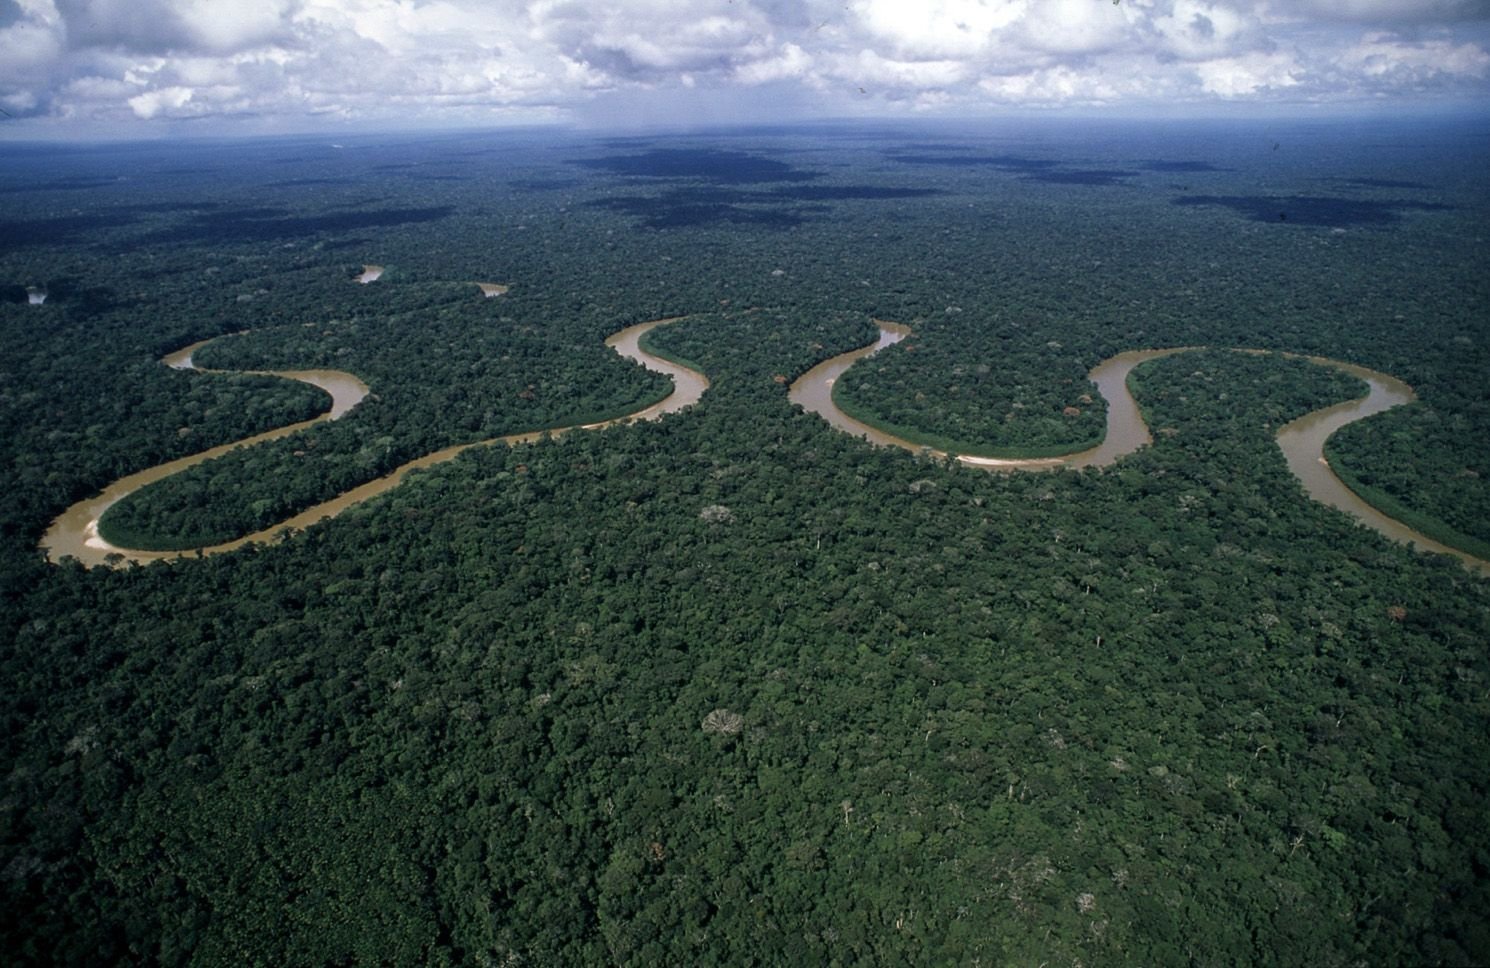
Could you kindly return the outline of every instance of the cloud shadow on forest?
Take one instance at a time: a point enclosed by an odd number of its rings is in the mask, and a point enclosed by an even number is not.
[[[780,229],[793,227],[832,210],[825,202],[853,200],[877,200],[917,198],[943,194],[939,189],[862,185],[786,185],[760,191],[715,187],[686,187],[669,190],[655,196],[617,196],[590,201],[589,206],[615,211],[641,219],[645,227],[656,229],[678,228],[720,223],[730,223]]]
[[[1138,167],[1148,171],[1164,173],[1213,173],[1233,171],[1234,169],[1219,167],[1208,162],[1188,160],[1164,160],[1160,159],[1142,162]]]
[[[67,302],[90,313],[104,311],[122,305],[116,290],[111,287],[90,285],[74,276],[46,280],[45,286],[47,299],[46,305],[55,306],[60,303]],[[19,285],[0,286],[0,303],[26,303],[30,300],[27,287]]]
[[[1132,171],[1112,169],[1054,169],[1044,171],[1034,172],[1021,176],[1021,180],[1034,181],[1050,184],[1073,185],[1110,186],[1125,184],[1124,179],[1133,177],[1136,173]]]
[[[945,194],[941,189],[862,185],[833,186],[829,185],[815,185],[772,189],[763,196],[768,197],[788,198],[794,201],[882,200],[927,197]]]
[[[919,153],[892,153],[888,154],[891,160],[907,164],[948,167],[989,167],[1004,171],[1029,173],[1058,168],[1058,162],[1044,159],[1035,159],[1011,155],[955,155]]]
[[[1050,184],[1108,186],[1123,184],[1123,180],[1139,173],[1130,170],[1069,168],[1056,161],[1012,155],[974,155],[923,153],[892,153],[887,156],[893,161],[917,165],[963,168],[983,167],[1019,175],[1024,180]]]
[[[823,173],[794,167],[783,162],[743,152],[714,149],[684,149],[668,148],[651,150],[639,154],[609,155],[597,158],[571,160],[571,164],[616,175],[653,178],[695,178],[722,184],[748,184],[809,181],[822,177]]]
[[[578,187],[582,183],[578,180],[559,177],[536,177],[515,179],[508,182],[509,187],[520,191],[539,192],[560,190]]]
[[[0,251],[43,245],[79,244],[99,240],[89,238],[90,233],[134,224],[139,220],[131,214],[106,212],[95,214],[58,216],[50,218],[0,221]]]
[[[307,216],[291,216],[286,210],[271,208],[242,209],[204,214],[192,218],[188,223],[149,234],[142,241],[151,243],[272,241],[303,238],[318,234],[358,231],[375,228],[386,228],[437,221],[450,216],[455,210],[449,206],[425,208],[408,208],[341,212]]]
[[[688,193],[667,193],[661,196],[621,196],[588,202],[591,207],[603,208],[640,219],[645,227],[653,229],[670,229],[724,223],[782,229],[798,226],[807,220],[801,212],[767,208],[749,208],[726,202],[687,198]]]
[[[221,203],[205,201],[182,201],[176,202],[141,203],[129,205],[111,207],[110,212],[136,212],[158,214],[175,214],[189,212],[204,212],[221,208]]]
[[[47,280],[48,302],[64,302],[72,304],[90,313],[100,312],[114,308],[124,303],[115,289],[111,287],[94,285],[82,279],[74,277],[65,277],[58,279]]]
[[[1397,224],[1405,211],[1437,211],[1451,209],[1448,205],[1401,200],[1383,201],[1339,198],[1323,196],[1237,196],[1187,195],[1172,199],[1172,204],[1180,206],[1218,206],[1227,208],[1251,221],[1324,227],[1341,227],[1385,226]]]
[[[1431,190],[1433,186],[1418,182],[1403,180],[1365,177],[1352,177],[1331,179],[1341,184],[1369,188],[1421,190]]]
[[[266,183],[265,187],[303,187],[347,184],[352,183],[354,179],[335,177],[309,177],[274,181]]]
[[[115,177],[104,178],[94,177],[70,177],[40,183],[0,187],[0,194],[15,194],[54,191],[82,191],[115,186],[120,183],[120,179]]]

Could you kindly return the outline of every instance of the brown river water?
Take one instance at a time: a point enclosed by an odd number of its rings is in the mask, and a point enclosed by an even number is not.
[[[1365,397],[1312,412],[1280,428],[1276,438],[1289,467],[1313,499],[1347,513],[1387,537],[1423,550],[1452,555],[1482,574],[1490,575],[1490,563],[1442,544],[1382,513],[1352,492],[1330,468],[1323,454],[1324,442],[1342,426],[1416,399],[1410,387],[1393,377],[1367,368],[1321,357],[1306,357],[1310,362],[1338,369],[1364,380],[1370,389]],[[1039,470],[1107,466],[1153,441],[1126,381],[1133,369],[1146,361],[1190,350],[1190,347],[1123,352],[1098,364],[1088,375],[1108,402],[1107,429],[1103,442],[1097,447],[1061,457],[1026,460],[956,456],[960,463],[992,471]],[[844,413],[831,398],[834,384],[854,363],[904,339],[912,331],[904,325],[876,320],[881,332],[875,343],[826,360],[804,374],[791,386],[790,399],[807,410],[823,417],[831,426],[879,445],[898,447],[943,458],[948,454],[881,431]]]
[[[621,355],[674,380],[674,391],[662,401],[629,415],[600,423],[535,431],[449,447],[407,463],[383,477],[360,486],[264,530],[227,543],[182,551],[152,552],[114,547],[98,535],[98,520],[109,506],[141,487],[232,450],[283,437],[323,421],[340,418],[366,396],[369,388],[352,374],[331,370],[251,371],[309,383],[326,391],[333,400],[328,412],[312,420],[296,423],[154,467],[118,480],[96,496],[75,504],[55,520],[40,545],[52,562],[71,556],[88,565],[138,563],[228,552],[252,543],[269,544],[397,487],[410,472],[448,461],[470,447],[528,442],[578,429],[593,429],[640,420],[653,420],[695,404],[710,385],[704,374],[644,352],[638,342],[646,332],[680,317],[637,324],[609,337],[605,344]],[[1310,362],[1339,369],[1365,380],[1370,390],[1365,397],[1315,411],[1280,428],[1276,438],[1290,468],[1312,498],[1347,513],[1387,537],[1423,550],[1452,555],[1482,574],[1490,575],[1490,563],[1435,541],[1377,510],[1353,493],[1331,470],[1323,455],[1324,442],[1342,426],[1416,399],[1410,387],[1386,374],[1327,358],[1309,357]],[[1126,381],[1140,363],[1188,350],[1183,348],[1123,352],[1102,362],[1088,374],[1108,403],[1106,435],[1099,446],[1058,458],[1010,459],[955,456],[962,464],[991,471],[1042,470],[1107,466],[1153,441]],[[832,400],[833,385],[854,363],[904,339],[912,330],[901,324],[875,320],[881,331],[875,343],[826,360],[804,373],[790,388],[790,401],[824,418],[831,426],[874,443],[942,457],[949,455],[895,436],[847,415]],[[172,368],[198,370],[191,357],[206,339],[168,355],[163,361]]]
[[[332,394],[332,409],[317,418],[289,425],[148,469],[115,481],[98,495],[75,504],[54,521],[40,544],[51,562],[70,556],[87,565],[137,563],[194,557],[231,551],[252,543],[269,544],[397,487],[410,472],[448,461],[468,448],[503,443],[510,445],[533,441],[577,429],[593,429],[640,420],[653,420],[696,403],[710,384],[703,374],[652,355],[640,349],[639,340],[648,330],[677,320],[673,318],[637,324],[610,336],[605,344],[621,355],[674,380],[674,389],[666,398],[630,415],[600,423],[535,431],[449,447],[405,464],[386,475],[308,509],[265,530],[226,543],[198,549],[156,552],[121,548],[109,544],[98,533],[98,521],[108,507],[143,486],[233,450],[282,437],[346,413],[366,396],[369,388],[353,375],[335,370],[251,371],[310,383]],[[204,340],[168,355],[162,361],[176,369],[197,369],[192,362],[193,353],[208,341]]]

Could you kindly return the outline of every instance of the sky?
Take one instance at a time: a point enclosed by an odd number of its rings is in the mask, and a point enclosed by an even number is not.
[[[558,123],[598,129],[866,117],[976,117],[1023,111],[1217,114],[1435,108],[1450,104],[1490,104],[1490,0],[0,0],[0,137],[261,133],[321,130],[334,126],[453,127]]]

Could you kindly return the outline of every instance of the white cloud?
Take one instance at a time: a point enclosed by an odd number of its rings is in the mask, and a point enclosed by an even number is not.
[[[775,56],[740,66],[735,71],[735,78],[747,85],[754,85],[795,78],[805,78],[810,74],[814,61],[802,48],[795,44],[789,43],[784,45]]]
[[[1106,103],[1121,97],[1121,89],[1109,79],[1078,71],[1064,65],[1008,76],[987,77],[979,82],[979,88],[992,99],[1002,103],[1048,105],[1079,103]]]
[[[1216,59],[1199,64],[1195,68],[1204,91],[1225,98],[1238,98],[1267,93],[1277,93],[1300,85],[1298,66],[1291,54],[1254,52],[1234,57]]]
[[[121,79],[88,75],[69,81],[65,89],[67,100],[74,102],[96,102],[100,101],[125,102],[139,93],[139,87]]]
[[[1355,79],[1359,87],[1374,94],[1406,89],[1423,90],[1455,85],[1466,80],[1483,82],[1490,77],[1490,52],[1474,44],[1453,42],[1446,39],[1406,40],[1392,34],[1372,33],[1334,58],[1333,66],[1344,75]]]
[[[269,41],[286,38],[288,34],[286,16],[291,8],[290,0],[257,0],[225,3],[220,0],[174,0],[172,5],[184,28],[198,49],[224,53],[261,45]],[[126,0],[132,5],[138,0]]]
[[[193,94],[192,89],[174,86],[149,91],[129,98],[128,103],[130,107],[139,118],[146,119],[154,118],[163,111],[177,111],[191,101]]]
[[[971,111],[1012,104],[1265,101],[1437,96],[1484,97],[1490,90],[1490,0],[972,0],[533,0],[0,0],[0,101],[8,111],[62,119],[124,120],[227,115],[473,121],[585,115],[584,105],[598,95],[649,118],[667,117],[670,104],[686,100],[691,116],[707,116],[710,96],[735,112],[756,97],[758,114],[864,112],[874,108]]]
[[[961,58],[976,55],[987,47],[993,35],[1018,21],[1032,5],[1032,0],[922,0],[918,2],[903,0],[853,0],[847,5],[876,43],[903,57],[931,59]]]
[[[665,72],[679,70],[702,70],[756,54],[762,50],[763,38],[743,22],[722,17],[709,17],[676,25],[662,35],[637,24],[610,28],[592,35],[587,46],[589,50],[614,53],[642,72]]]
[[[1434,74],[1460,75],[1482,78],[1490,74],[1490,53],[1473,43],[1456,44],[1446,40],[1407,41],[1390,34],[1374,33],[1365,36],[1337,59],[1337,64],[1353,72],[1375,78],[1397,74],[1409,75],[1416,78]]]
[[[1129,32],[1130,20],[1119,4],[1097,3],[1090,0],[1042,0],[1029,8],[1019,25],[1026,45],[1032,49],[1058,54],[1088,54],[1111,49],[1121,44]]]
[[[944,88],[958,84],[968,74],[968,66],[961,60],[897,60],[884,57],[871,50],[861,50],[855,58],[842,60],[835,69],[835,74],[862,87],[871,86],[881,89],[925,89]]]
[[[1243,48],[1259,42],[1261,26],[1254,18],[1227,5],[1196,0],[1174,0],[1171,8],[1153,18],[1152,23],[1159,36],[1162,49],[1186,60],[1203,60],[1234,56]]]
[[[726,73],[742,65],[771,58],[774,53],[771,21],[748,3],[707,6],[683,0],[637,0],[624,4],[584,4],[552,0],[533,3],[528,13],[532,39],[550,45],[554,52],[615,76],[619,80],[657,80],[674,73]]]

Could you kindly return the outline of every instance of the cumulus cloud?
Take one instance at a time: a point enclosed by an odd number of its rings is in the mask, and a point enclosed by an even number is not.
[[[1032,49],[1060,55],[1091,54],[1114,49],[1131,36],[1132,23],[1119,4],[1099,4],[1084,0],[1041,0],[1024,11],[1018,23],[1020,44]]]
[[[1360,78],[1374,90],[1440,85],[1462,79],[1483,80],[1490,76],[1490,53],[1478,45],[1467,43],[1455,43],[1447,39],[1409,40],[1387,33],[1373,33],[1340,54],[1334,63],[1346,73]]]
[[[66,24],[69,42],[81,46],[94,46],[148,53],[159,53],[183,50],[224,54],[271,42],[288,40],[293,36],[286,18],[291,6],[289,0],[254,0],[250,3],[225,3],[218,0],[56,0],[55,7]]]
[[[1121,97],[1123,92],[1121,81],[1087,74],[1063,65],[1059,65],[1035,71],[984,78],[979,84],[980,90],[996,102],[1007,104],[1028,104],[1047,105],[1069,103],[1089,104],[1110,102]]]
[[[1204,0],[1175,0],[1168,9],[1155,14],[1150,21],[1156,34],[1159,49],[1186,60],[1199,61],[1233,57],[1247,50],[1268,46],[1259,21],[1247,12],[1222,3],[1211,3]]]
[[[1261,92],[1279,93],[1298,86],[1300,70],[1292,54],[1251,52],[1243,55],[1206,61],[1198,65],[1196,70],[1204,90],[1219,97],[1232,99],[1253,96]]]
[[[151,119],[166,109],[181,111],[192,99],[194,90],[184,87],[174,86],[153,89],[129,98],[127,103],[137,116],[143,119]]]
[[[690,121],[708,116],[708,104],[753,107],[758,118],[782,109],[804,114],[985,110],[1010,105],[1140,105],[1153,102],[1322,101],[1408,96],[1484,97],[1490,84],[1490,0],[918,0],[617,0],[604,4],[572,0],[0,0],[0,104],[9,114],[53,121],[151,121],[211,117],[475,122],[597,116],[624,123],[606,104],[664,121],[672,105],[687,105]]]
[[[541,0],[530,7],[528,18],[533,39],[548,43],[557,54],[572,61],[591,64],[621,80],[657,81],[682,73],[727,72],[748,64],[771,59],[779,52],[772,48],[773,28],[768,17],[748,3],[718,5],[697,3],[690,0],[632,0],[628,3],[599,5],[552,0]]]
[[[735,77],[744,84],[754,85],[790,79],[804,79],[813,73],[813,58],[801,47],[793,43],[785,43],[776,55],[736,67]]]
[[[988,47],[997,33],[1019,22],[1029,11],[1033,0],[925,0],[919,3],[907,3],[902,0],[854,0],[845,7],[852,12],[868,41],[894,55],[928,60],[973,57]]]

